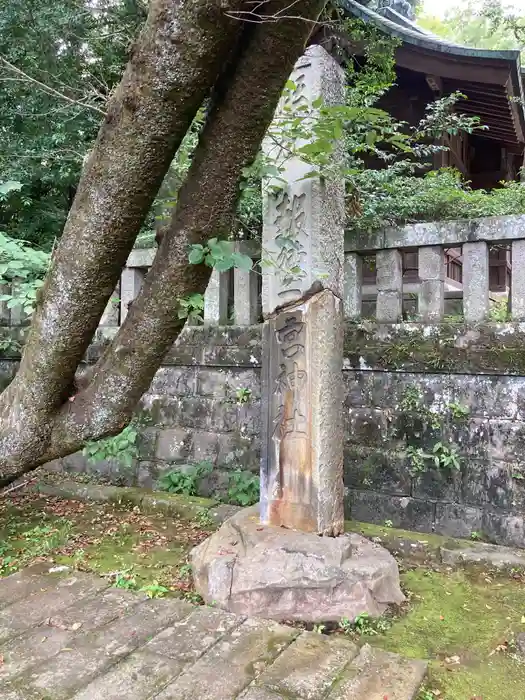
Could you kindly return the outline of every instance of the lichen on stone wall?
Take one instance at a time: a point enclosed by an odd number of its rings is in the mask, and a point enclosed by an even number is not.
[[[426,325],[415,323],[406,323],[394,325],[382,325],[370,322],[361,322],[346,324],[344,354],[348,368],[363,369],[363,364],[369,369],[416,371],[426,372],[483,373],[525,375],[525,323],[488,323],[475,326],[468,326],[462,323],[442,323],[434,325]]]

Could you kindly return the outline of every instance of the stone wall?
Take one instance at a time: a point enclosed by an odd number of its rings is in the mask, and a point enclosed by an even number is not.
[[[473,328],[452,325],[426,326],[407,324],[389,328],[364,323],[347,325],[345,337],[345,367],[342,378],[344,385],[346,515],[362,521],[385,523],[414,530],[469,537],[474,531],[498,543],[525,546],[524,518],[525,492],[525,324],[504,324]],[[130,468],[117,463],[88,464],[81,455],[73,455],[52,466],[58,469],[101,472],[115,481],[152,487],[161,472],[204,459],[214,462],[214,475],[203,484],[203,495],[226,486],[228,473],[237,468],[258,471],[260,448],[260,376],[261,344],[260,327],[249,328],[188,328],[173,348],[142,402],[141,414],[147,422],[140,440],[140,457]],[[430,455],[438,442],[458,453],[459,468],[435,468],[430,458],[423,459],[423,470],[418,471],[410,452]],[[0,363],[0,377],[4,385],[11,379],[17,363],[6,360]],[[246,402],[239,401],[239,388],[251,391]]]
[[[94,472],[108,477],[114,482],[151,488],[163,472],[205,460],[212,462],[215,468],[211,476],[202,482],[202,496],[227,489],[228,473],[235,469],[259,471],[260,439],[260,384],[261,338],[260,327],[249,328],[187,327],[157,373],[148,392],[143,396],[138,414],[142,424],[139,447],[140,457],[129,466],[113,461],[91,464],[79,453],[54,463],[52,468],[78,472]],[[88,361],[95,361],[101,349],[94,345],[88,355]]]

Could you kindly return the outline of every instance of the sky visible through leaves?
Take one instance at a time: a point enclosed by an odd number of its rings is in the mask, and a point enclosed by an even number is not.
[[[467,0],[423,0],[422,6],[425,13],[436,16],[443,17],[452,10],[458,9],[467,4]],[[522,10],[525,14],[525,0],[513,0],[505,4],[512,6],[517,10]]]

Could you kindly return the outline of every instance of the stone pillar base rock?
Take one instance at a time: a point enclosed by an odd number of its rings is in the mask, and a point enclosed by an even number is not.
[[[237,614],[282,621],[337,622],[344,617],[352,620],[364,612],[372,616],[382,615],[390,604],[400,604],[406,599],[401,591],[397,563],[391,554],[381,546],[357,534],[349,533],[334,537],[322,537],[315,534],[260,523],[259,505],[240,511],[224,522],[218,531],[191,552],[191,561],[196,589],[206,603]]]

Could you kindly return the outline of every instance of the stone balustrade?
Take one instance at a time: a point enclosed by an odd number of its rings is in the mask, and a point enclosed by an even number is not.
[[[345,317],[355,320],[361,318],[363,295],[363,258],[375,257],[376,283],[376,302],[375,319],[381,323],[397,323],[403,319],[403,297],[408,287],[417,297],[417,320],[426,323],[440,322],[445,317],[446,281],[445,252],[451,248],[461,248],[462,280],[458,285],[455,296],[462,298],[464,322],[472,324],[481,323],[489,318],[490,306],[489,251],[492,246],[510,246],[513,274],[510,292],[511,320],[520,321],[525,320],[525,277],[518,273],[525,262],[525,216],[505,216],[459,221],[415,224],[364,235],[360,233],[347,233],[345,239]],[[401,252],[415,249],[418,253],[418,271],[416,284],[408,285],[404,279]]]
[[[363,301],[375,304],[374,318],[380,323],[396,323],[403,319],[403,300],[409,294],[416,297],[417,320],[428,323],[443,321],[446,311],[446,301],[451,298],[463,303],[464,320],[468,323],[480,323],[488,318],[490,306],[489,283],[489,247],[497,244],[510,246],[513,270],[518,271],[525,266],[525,216],[505,216],[466,220],[415,224],[368,234],[346,232],[344,267],[344,307],[346,320],[359,320],[363,315]],[[261,244],[257,241],[236,242],[237,250],[253,258],[254,268],[249,271],[236,269],[225,272],[213,272],[205,296],[204,323],[210,325],[254,325],[262,320],[262,277],[258,263],[261,257]],[[156,248],[134,250],[130,255],[120,283],[102,318],[101,327],[117,327],[126,317],[129,304],[138,294],[144,277],[153,260]],[[525,321],[525,275],[513,274],[509,292],[512,321]],[[462,281],[453,292],[447,291],[446,278],[445,250],[461,247]],[[402,251],[418,250],[418,280],[408,284],[403,278]],[[363,259],[375,257],[376,283],[371,295],[369,285],[363,284]],[[9,310],[3,310],[4,325],[8,325]]]

